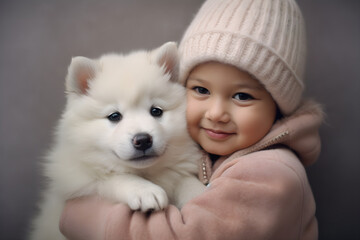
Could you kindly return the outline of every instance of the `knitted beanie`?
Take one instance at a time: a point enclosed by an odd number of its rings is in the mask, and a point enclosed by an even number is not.
[[[306,46],[304,21],[300,9],[294,0],[207,0],[202,6],[186,31],[179,46],[181,58],[180,69],[180,82],[185,83],[187,76],[196,65],[210,61],[216,61],[235,66],[242,70],[247,72],[260,81],[271,95],[284,115],[289,115],[297,108],[301,100],[304,87],[303,79],[305,62]]]

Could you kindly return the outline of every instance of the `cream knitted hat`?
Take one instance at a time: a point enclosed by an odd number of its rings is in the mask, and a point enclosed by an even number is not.
[[[185,33],[179,47],[181,57],[180,80],[184,83],[189,72],[198,64],[210,61],[215,61],[236,66],[240,69],[248,72],[261,82],[277,103],[281,111],[285,116],[290,114],[299,106],[304,88],[303,80],[306,50],[305,30],[304,21],[300,9],[294,0],[207,0],[200,9]]]

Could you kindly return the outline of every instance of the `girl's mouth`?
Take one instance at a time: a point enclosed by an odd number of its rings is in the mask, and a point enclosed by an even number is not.
[[[234,134],[232,133],[230,133],[219,130],[216,130],[204,128],[205,131],[208,136],[213,139],[218,140],[223,140],[227,138],[232,135]]]

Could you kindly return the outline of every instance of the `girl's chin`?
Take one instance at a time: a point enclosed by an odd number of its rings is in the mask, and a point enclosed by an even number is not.
[[[219,146],[219,144],[217,144],[214,146],[208,145],[202,146],[203,150],[210,154],[221,156],[226,156],[232,154],[235,150],[234,151],[231,149],[227,149],[222,146]]]

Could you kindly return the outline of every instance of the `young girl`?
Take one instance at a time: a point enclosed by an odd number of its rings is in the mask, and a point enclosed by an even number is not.
[[[201,165],[201,180],[208,186],[204,193],[190,201],[180,210],[171,205],[165,210],[147,214],[131,211],[125,204],[114,204],[94,197],[74,200],[67,203],[59,226],[67,239],[223,239],[317,239],[317,221],[315,217],[315,202],[309,185],[304,167],[316,161],[320,151],[320,142],[318,128],[322,121],[322,111],[316,103],[302,99],[305,56],[305,38],[304,25],[301,13],[294,0],[209,0],[204,3],[187,30],[180,44],[181,60],[181,80],[187,88],[187,121],[190,135],[209,155]]]

